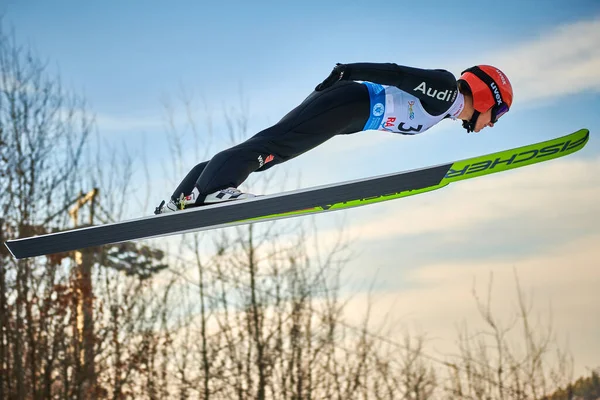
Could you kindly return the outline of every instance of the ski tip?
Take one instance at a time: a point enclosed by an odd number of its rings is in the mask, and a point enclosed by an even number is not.
[[[588,138],[589,138],[589,136],[590,130],[586,128],[582,128],[572,133],[571,135],[575,135],[582,136]]]
[[[585,133],[586,141],[586,143],[589,139],[590,133],[589,129],[585,128],[581,129],[581,131]]]
[[[572,139],[572,143],[577,145],[573,148],[573,151],[571,152],[575,152],[582,149],[588,143],[590,135],[590,131],[586,128],[583,128],[569,135]]]
[[[548,140],[544,143],[559,140],[569,140],[572,142],[578,142],[577,150],[583,147],[588,142],[589,138],[590,130],[586,128],[582,128],[569,134],[553,139]]]

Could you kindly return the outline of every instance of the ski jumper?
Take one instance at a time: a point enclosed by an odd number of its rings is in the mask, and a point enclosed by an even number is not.
[[[253,172],[262,171],[305,153],[336,135],[350,134],[367,130],[379,130],[408,135],[414,135],[424,132],[445,118],[457,118],[464,106],[464,98],[457,88],[457,82],[453,74],[445,70],[436,70],[413,68],[390,63],[347,63],[348,68],[343,80],[322,91],[314,91],[302,103],[287,114],[277,123],[239,144],[215,155],[211,160],[200,163],[191,170],[173,193],[172,199],[176,201],[182,193],[187,197],[196,185],[200,193],[199,203],[208,194],[230,187],[238,187]]]

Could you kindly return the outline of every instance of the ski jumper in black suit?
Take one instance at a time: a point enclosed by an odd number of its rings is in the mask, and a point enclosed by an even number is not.
[[[182,193],[187,197],[196,186],[200,194],[197,204],[201,203],[206,195],[230,187],[238,187],[252,172],[265,170],[302,154],[325,142],[336,135],[350,134],[366,130],[381,130],[408,135],[421,133],[445,118],[456,118],[464,106],[464,98],[458,90],[455,76],[446,70],[413,68],[390,63],[355,63],[345,65],[346,69],[343,78],[324,90],[314,91],[299,105],[272,126],[263,130],[240,144],[220,152],[211,159],[195,166],[187,175],[172,194],[172,199],[177,200]]]

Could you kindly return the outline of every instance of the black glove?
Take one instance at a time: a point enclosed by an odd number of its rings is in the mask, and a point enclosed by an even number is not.
[[[315,91],[321,91],[330,87],[337,82],[344,79],[348,79],[347,67],[345,64],[337,63],[330,74],[323,82],[316,86]]]

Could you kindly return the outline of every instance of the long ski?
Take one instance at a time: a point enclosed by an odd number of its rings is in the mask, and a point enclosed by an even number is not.
[[[357,180],[263,196],[246,200],[199,207],[172,213],[150,216],[114,223],[76,229],[7,241],[6,245],[16,259],[39,256],[116,243],[225,227],[345,209],[414,195],[442,188],[453,182],[513,169],[562,157],[582,149],[589,139],[589,130],[582,129],[568,135],[535,144],[436,166]]]

